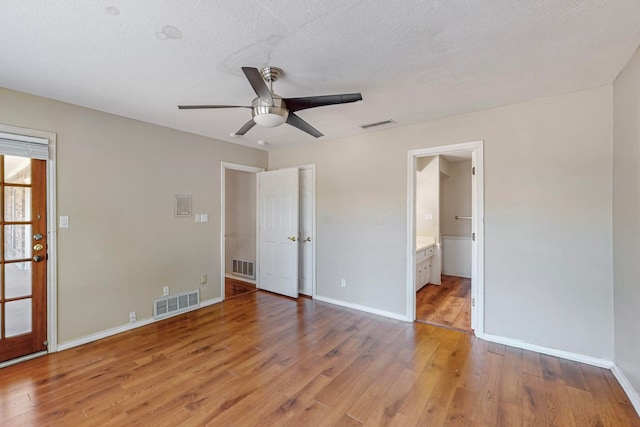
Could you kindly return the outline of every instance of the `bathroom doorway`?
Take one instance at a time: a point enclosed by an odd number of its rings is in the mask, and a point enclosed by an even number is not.
[[[465,151],[450,155],[441,155],[418,157],[416,163],[416,321],[438,325],[467,332],[471,332],[471,284],[470,280],[471,266],[471,196],[472,170],[471,151]]]
[[[482,334],[482,261],[481,243],[482,239],[482,166],[482,142],[409,151],[408,207],[409,215],[407,259],[409,258],[407,294],[409,302],[409,319],[469,332],[475,331],[476,335]]]

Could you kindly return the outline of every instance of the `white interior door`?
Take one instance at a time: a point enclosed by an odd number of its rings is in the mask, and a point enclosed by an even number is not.
[[[299,217],[299,173],[297,168],[292,168],[258,173],[258,190],[259,246],[259,277],[258,288],[296,298],[298,297],[298,245],[299,233],[298,229]]]
[[[313,250],[314,246],[313,237],[314,226],[313,222],[314,200],[314,192],[313,169],[300,169],[299,174],[299,227],[300,233],[299,254],[299,293],[310,296],[312,296],[313,278]]]

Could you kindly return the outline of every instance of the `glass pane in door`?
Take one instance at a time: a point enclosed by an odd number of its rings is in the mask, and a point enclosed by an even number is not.
[[[31,188],[25,187],[5,186],[4,213],[5,221],[10,222],[27,222],[31,220]]]
[[[31,258],[31,232],[32,226],[29,224],[23,224],[19,225],[5,225],[4,230],[4,241],[5,247],[4,256],[5,260],[13,260]]]
[[[5,264],[5,299],[11,299],[21,297],[30,296],[32,292],[32,262],[19,262],[17,263],[9,263]]]
[[[32,302],[31,298],[6,302],[5,303],[5,337],[10,337],[32,332]]]
[[[4,156],[4,182],[12,184],[31,184],[31,158],[8,156]]]

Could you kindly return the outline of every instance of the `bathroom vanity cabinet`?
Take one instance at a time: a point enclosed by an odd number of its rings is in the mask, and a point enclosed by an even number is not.
[[[431,281],[432,271],[432,262],[434,254],[434,244],[432,244],[427,246],[419,247],[416,252],[416,265],[415,286],[415,290],[417,291]]]

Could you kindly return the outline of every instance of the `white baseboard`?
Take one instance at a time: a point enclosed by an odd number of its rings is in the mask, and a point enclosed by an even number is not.
[[[150,318],[122,325],[102,331],[60,344],[57,347],[57,351],[62,351],[115,335],[160,321],[187,313],[193,311],[221,302],[223,298],[219,297],[199,302],[199,306],[159,319]]]
[[[640,395],[639,391],[635,389],[626,376],[616,363],[614,364],[611,370],[614,375],[622,387],[630,401],[636,412],[640,417]]]
[[[247,278],[240,276],[236,276],[232,274],[228,273],[225,273],[225,278],[228,278],[248,283],[255,285],[257,285],[257,284],[256,280]]]
[[[221,297],[216,297],[218,298],[208,299],[210,300],[201,301],[199,309],[205,307],[219,303],[223,301],[223,298]]]
[[[390,318],[394,319],[408,322],[409,320],[406,316],[395,313],[377,309],[363,305],[346,302],[316,295],[313,299],[317,301],[325,302],[331,304],[353,309]]]
[[[515,339],[503,337],[486,333],[477,337],[487,341],[532,351],[565,359],[587,364],[603,368],[610,369],[614,366],[613,362],[609,360],[597,358],[580,354],[533,344]]]

